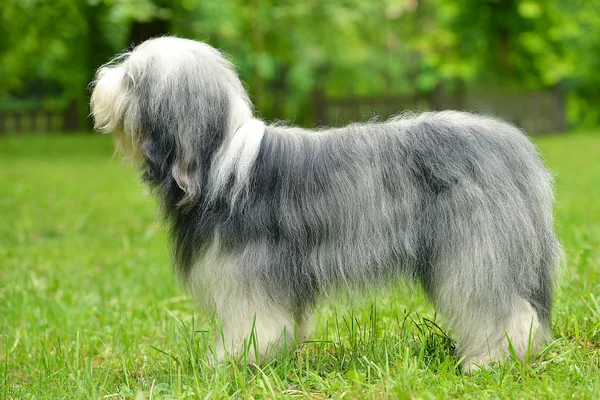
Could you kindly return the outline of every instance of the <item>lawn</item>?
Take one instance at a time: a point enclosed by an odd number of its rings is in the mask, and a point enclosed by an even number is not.
[[[233,363],[210,368],[207,364],[207,319],[183,293],[172,276],[166,231],[160,224],[154,200],[130,168],[112,157],[112,139],[100,135],[0,137],[0,398],[158,399],[211,397],[262,398],[306,397],[323,398],[528,398],[532,399],[599,398],[600,389],[600,133],[549,136],[536,140],[557,180],[557,228],[568,257],[553,313],[555,341],[527,365],[512,362],[467,376],[460,374],[452,353],[452,343],[443,332],[444,326],[418,289],[402,285],[395,292],[364,299],[323,304],[317,315],[318,328],[313,340],[291,355],[264,366],[241,366]]]

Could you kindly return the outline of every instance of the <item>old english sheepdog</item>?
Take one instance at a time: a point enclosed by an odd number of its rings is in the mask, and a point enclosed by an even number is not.
[[[401,115],[380,123],[358,123],[339,128],[313,130],[268,124],[255,117],[249,97],[232,64],[216,49],[202,42],[163,36],[145,42],[98,69],[90,101],[96,129],[114,134],[118,151],[133,159],[143,172],[143,179],[154,189],[171,229],[175,268],[187,288],[208,312],[216,312],[221,328],[215,351],[218,360],[228,356],[239,357],[251,332],[257,341],[247,357],[265,359],[306,338],[311,330],[311,314],[319,298],[340,289],[353,290],[381,286],[404,277],[419,282],[453,334],[465,373],[506,357],[513,350],[520,359],[539,349],[550,334],[554,271],[562,254],[553,227],[553,190],[551,177],[532,142],[514,125],[489,117],[454,111]]]

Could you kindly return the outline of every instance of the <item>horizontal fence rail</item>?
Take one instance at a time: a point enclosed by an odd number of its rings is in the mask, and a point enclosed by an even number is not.
[[[447,96],[435,91],[428,95],[404,96],[356,96],[332,97],[325,96],[322,91],[315,91],[313,95],[314,116],[311,121],[306,121],[309,125],[328,126],[340,126],[348,123],[375,120],[385,120],[392,116],[407,112],[450,109],[470,111],[500,117],[515,124],[530,134],[540,134],[565,131],[566,127],[564,94],[558,89],[552,91],[504,93],[498,92],[461,93],[457,95]],[[38,133],[73,132],[83,128],[79,122],[76,103],[72,102],[64,111],[29,110],[23,111],[0,111],[0,134],[15,133]]]
[[[43,133],[66,132],[72,132],[76,131],[80,128],[79,124],[76,104],[73,103],[63,111],[35,110],[9,111],[0,111],[0,134],[15,133]]]
[[[451,109],[468,111],[495,116],[511,122],[531,134],[540,134],[558,132],[562,132],[566,130],[565,108],[564,97],[561,91],[515,93],[485,93],[467,94],[460,96],[446,97],[434,94],[429,96],[363,96],[336,98],[327,97],[317,91],[313,98],[317,125],[326,126],[338,126],[353,122],[375,120],[385,120],[392,116],[407,112],[419,112],[429,110],[446,110]]]

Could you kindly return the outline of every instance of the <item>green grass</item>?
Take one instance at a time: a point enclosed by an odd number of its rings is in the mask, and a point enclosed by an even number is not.
[[[318,311],[318,329],[312,342],[304,344],[297,352],[262,367],[230,364],[207,368],[208,339],[205,330],[209,321],[178,287],[171,272],[166,233],[158,222],[155,202],[139,182],[135,172],[112,157],[112,139],[96,135],[8,137],[0,138],[0,397],[25,399],[80,398],[120,398],[151,399],[213,397],[408,398],[599,398],[600,388],[600,134],[578,134],[541,138],[537,141],[551,170],[556,174],[558,231],[569,257],[554,310],[554,342],[537,358],[525,365],[513,361],[466,377],[458,372],[450,341],[437,326],[444,327],[418,290],[403,287],[395,293],[356,301],[353,308],[328,303]]]

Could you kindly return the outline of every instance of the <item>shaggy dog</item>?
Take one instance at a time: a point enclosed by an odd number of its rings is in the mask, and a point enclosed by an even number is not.
[[[259,354],[250,353],[250,359],[272,356],[286,344],[293,344],[309,335],[312,309],[319,297],[342,288],[353,290],[380,285],[406,277],[420,283],[454,334],[464,372],[506,357],[511,346],[519,358],[539,349],[550,332],[554,269],[562,253],[553,228],[551,178],[531,141],[516,127],[493,118],[452,111],[404,115],[379,123],[353,124],[344,128],[313,130],[267,124],[254,117],[250,100],[232,65],[219,51],[201,42],[164,36],[147,41],[99,69],[90,103],[97,130],[114,133],[118,150],[138,162],[146,182],[154,188],[171,229],[176,270],[191,292],[207,309],[218,314],[223,334],[217,341],[217,358],[241,356],[245,342],[253,329]]]

